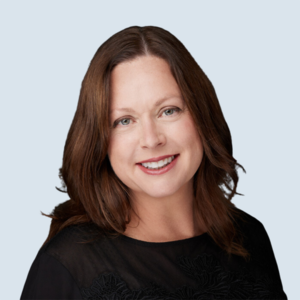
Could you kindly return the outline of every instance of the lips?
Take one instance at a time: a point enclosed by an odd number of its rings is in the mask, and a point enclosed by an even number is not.
[[[174,168],[178,160],[179,154],[175,155],[174,154],[174,159],[168,164],[161,168],[157,169],[148,169],[148,168],[143,166],[143,165],[138,163],[137,166],[140,170],[149,175],[160,175],[164,174],[168,172]]]
[[[157,162],[166,158],[170,157],[174,155],[175,157],[179,155],[180,154],[173,154],[169,155],[162,156],[151,158],[150,159],[139,162],[136,164],[140,164],[150,162]]]

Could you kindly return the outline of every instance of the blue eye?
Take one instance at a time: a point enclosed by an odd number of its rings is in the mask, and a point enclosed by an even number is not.
[[[131,118],[125,118],[117,120],[116,120],[113,125],[113,128],[115,128],[120,122],[123,127],[124,127],[130,124],[130,122]],[[166,113],[166,116],[169,116],[174,114],[174,112],[179,112],[182,110],[179,108],[169,108],[163,111],[163,113]],[[125,120],[126,122],[124,123],[123,121]]]
[[[178,112],[177,113],[181,111],[181,109],[177,107],[172,107],[174,108],[169,108],[163,111],[165,114],[166,112],[166,116],[170,116],[174,114],[174,112]],[[172,112],[173,113],[168,113],[168,112]]]
[[[170,108],[166,110],[163,112],[172,111],[179,111],[179,108]],[[173,114],[172,112],[171,116]],[[166,115],[171,115],[169,114],[168,114]]]
[[[128,118],[123,118],[125,119],[121,119],[120,121],[122,125],[128,125],[129,123],[128,122],[124,124],[124,123],[121,122],[125,120],[131,120]]]

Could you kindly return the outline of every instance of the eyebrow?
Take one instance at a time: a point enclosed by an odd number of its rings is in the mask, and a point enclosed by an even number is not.
[[[173,95],[171,96],[166,96],[160,99],[155,102],[154,107],[157,107],[167,100],[171,98],[178,98],[182,100],[182,97],[181,97],[177,95]],[[133,113],[135,112],[135,110],[131,108],[117,108],[119,109],[111,110],[110,114],[111,113],[114,111],[130,112]]]

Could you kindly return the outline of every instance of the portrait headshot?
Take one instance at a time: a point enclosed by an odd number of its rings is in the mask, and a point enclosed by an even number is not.
[[[5,299],[228,299],[297,299],[297,217],[299,196],[297,192],[299,139],[299,92],[297,88],[299,77],[299,23],[296,12],[300,5],[293,1],[283,2],[193,1],[186,3],[175,1],[145,3],[136,1],[120,2],[33,2],[19,3],[17,14],[12,4],[4,5],[6,13],[4,23],[11,26],[4,38],[2,61],[3,94],[2,127],[4,141],[3,154],[4,216],[2,220],[4,239],[9,240],[9,247],[4,243],[2,278]],[[17,277],[17,287],[10,282]],[[9,211],[16,215],[12,221]]]

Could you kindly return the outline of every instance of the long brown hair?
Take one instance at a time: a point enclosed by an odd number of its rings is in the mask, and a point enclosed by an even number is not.
[[[128,187],[123,184],[112,170],[107,154],[111,127],[109,118],[110,76],[114,67],[120,63],[131,60],[141,56],[152,55],[166,60],[177,83],[203,143],[204,155],[201,164],[194,177],[194,191],[195,201],[194,205],[198,220],[204,223],[208,233],[218,245],[228,253],[248,257],[248,253],[242,244],[242,238],[235,225],[239,214],[231,200],[236,193],[238,180],[237,167],[244,169],[232,156],[232,144],[230,131],[225,120],[213,86],[205,74],[181,42],[169,32],[161,28],[153,26],[132,26],[117,33],[112,36],[100,46],[92,60],[82,83],[77,109],[68,134],[64,149],[63,161],[59,175],[70,199],[56,207],[51,214],[47,216],[52,218],[49,234],[46,243],[64,227],[74,224],[90,222],[95,223],[104,233],[123,234],[130,219],[131,207]]]

